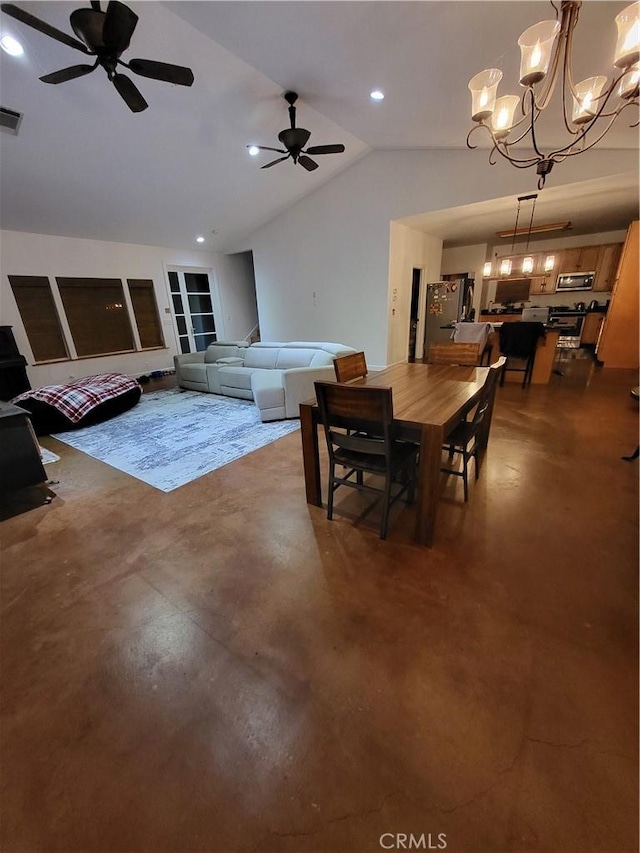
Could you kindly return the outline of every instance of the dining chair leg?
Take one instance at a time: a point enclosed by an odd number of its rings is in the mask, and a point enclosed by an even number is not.
[[[413,504],[415,500],[416,471],[416,465],[409,463],[412,466],[407,468],[406,474],[409,478],[409,486],[407,492],[407,504]]]
[[[388,522],[391,493],[391,478],[388,478],[384,491],[382,507],[382,512],[380,532],[380,538],[384,541],[387,537]]]
[[[464,497],[464,501],[468,503],[468,456],[465,449],[463,453],[463,475]]]
[[[331,465],[330,467],[328,499],[327,506],[327,519],[332,521],[333,511],[334,496],[335,486],[335,465]]]

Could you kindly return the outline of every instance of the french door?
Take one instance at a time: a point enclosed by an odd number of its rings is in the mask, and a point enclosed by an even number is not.
[[[214,342],[217,338],[212,292],[208,273],[204,271],[191,271],[175,269],[167,271],[180,351],[182,354],[205,350],[209,344]]]

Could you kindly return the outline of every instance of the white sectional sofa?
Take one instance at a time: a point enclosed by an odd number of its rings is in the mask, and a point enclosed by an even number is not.
[[[332,361],[336,357],[356,351],[342,344],[323,342],[260,342],[249,345],[245,340],[211,344],[205,352],[174,356],[178,386],[185,388],[253,400],[259,409],[262,421],[299,417],[299,403],[314,397],[314,381],[336,378]]]

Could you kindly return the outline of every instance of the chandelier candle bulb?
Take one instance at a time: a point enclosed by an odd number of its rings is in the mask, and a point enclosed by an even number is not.
[[[626,75],[622,78],[618,91],[619,97],[623,99],[630,99],[637,98],[640,91],[640,67],[636,65],[636,66],[630,69]]]
[[[625,68],[634,64],[640,59],[640,0],[637,1],[619,13],[615,18],[618,34],[615,52],[614,65],[619,68]]]
[[[497,139],[503,139],[508,135],[514,123],[514,117],[515,111],[520,103],[520,97],[512,95],[507,95],[496,99],[493,113],[491,119],[492,126],[494,134]]]
[[[576,85],[576,93],[573,99],[573,103],[572,120],[574,124],[579,125],[591,120],[598,111],[598,101],[603,89],[607,82],[606,76],[596,76],[585,79]]]
[[[545,77],[549,67],[553,46],[560,29],[559,21],[549,21],[540,22],[524,31],[518,40],[521,52],[520,79],[520,85],[527,87],[539,82]]]
[[[472,117],[473,121],[480,122],[490,118],[493,113],[496,97],[496,93],[498,85],[503,76],[501,70],[494,68],[484,70],[473,77],[469,82],[468,87],[472,95]]]

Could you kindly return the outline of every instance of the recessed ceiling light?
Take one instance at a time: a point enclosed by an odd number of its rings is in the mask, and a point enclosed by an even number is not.
[[[379,90],[375,90],[370,93],[370,97],[372,100],[379,101],[383,100],[385,96],[383,92]]]
[[[196,242],[201,243],[205,242],[205,240],[204,236],[197,236],[196,238]]]
[[[24,52],[22,45],[14,38],[8,35],[4,35],[0,40],[0,46],[7,54],[14,56],[21,56]]]
[[[260,150],[257,146],[253,145],[247,146],[248,148],[248,153],[252,156],[256,156],[258,155]]]

